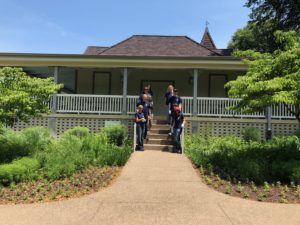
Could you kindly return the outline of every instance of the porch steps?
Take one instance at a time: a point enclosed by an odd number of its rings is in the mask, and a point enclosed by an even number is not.
[[[144,149],[147,150],[166,151],[172,152],[173,148],[173,142],[172,137],[167,134],[171,131],[169,126],[165,120],[153,120],[153,124],[151,129],[148,135],[148,139],[144,144]]]

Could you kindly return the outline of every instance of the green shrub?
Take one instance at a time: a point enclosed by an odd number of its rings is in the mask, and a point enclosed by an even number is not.
[[[87,152],[82,151],[83,145],[82,140],[75,136],[69,135],[64,135],[62,138],[52,144],[46,152],[44,156],[39,158],[44,165],[44,169],[46,177],[52,180],[61,178],[66,177],[72,175],[75,171],[84,167],[91,163],[94,156],[91,151]]]
[[[37,159],[25,157],[17,160],[14,160],[12,163],[0,165],[0,183],[3,185],[9,185],[9,184],[14,182],[15,183],[22,181],[35,179],[38,177],[39,163]]]
[[[34,127],[30,128],[27,128],[21,131],[21,133],[20,133],[23,137],[25,141],[26,146],[28,147],[31,155],[39,151],[41,151],[45,150],[50,143],[52,139],[50,135],[49,129],[44,127]]]
[[[0,163],[8,163],[17,158],[27,156],[30,154],[30,149],[26,143],[26,139],[21,135],[20,134],[9,129],[3,128],[2,128],[0,132]]]
[[[88,128],[84,127],[74,127],[70,129],[68,129],[68,130],[64,132],[64,136],[70,136],[68,135],[79,137],[77,138],[83,139],[90,135],[90,130]]]
[[[250,141],[254,141],[259,142],[261,139],[261,134],[259,129],[254,127],[245,127],[244,129],[243,127],[241,134],[242,132],[242,136],[244,140],[249,142]]]
[[[105,133],[108,139],[108,142],[115,145],[120,146],[124,144],[127,138],[127,130],[126,126],[116,124],[118,125],[113,125],[106,127],[101,130],[101,132]]]
[[[299,140],[296,136],[284,137],[276,137],[266,142],[261,143],[251,141],[249,142],[237,137],[225,137],[219,138],[213,137],[205,139],[198,135],[195,136],[187,137],[185,141],[185,152],[194,162],[198,167],[202,166],[208,168],[210,164],[217,173],[224,177],[230,177],[244,181],[251,180],[257,183],[282,181],[280,182],[299,182],[300,172],[300,145]]]
[[[132,147],[130,146],[123,146],[121,147],[113,145],[105,145],[100,147],[99,155],[97,159],[97,163],[102,166],[106,166],[104,165],[111,166],[122,166],[126,163],[132,152]]]

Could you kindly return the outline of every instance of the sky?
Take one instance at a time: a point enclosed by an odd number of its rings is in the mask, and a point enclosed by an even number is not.
[[[244,6],[246,0],[123,0],[29,0],[0,0],[0,52],[54,53],[81,54],[87,46],[111,46],[135,34],[156,35],[187,35],[200,43],[205,27],[206,21],[209,22],[209,30],[218,48],[226,48],[229,41],[236,30],[245,26],[248,20],[249,9]]]

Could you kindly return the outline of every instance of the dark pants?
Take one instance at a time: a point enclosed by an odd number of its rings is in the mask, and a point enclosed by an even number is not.
[[[173,132],[174,134],[174,144],[175,148],[177,151],[181,151],[182,150],[180,136],[181,138],[182,128],[174,128]]]
[[[135,149],[139,150],[143,150],[144,146],[144,139],[145,127],[145,123],[137,123],[136,125],[137,141],[137,148]]]
[[[149,120],[148,117],[145,117],[146,121],[144,124],[144,133],[143,138],[146,139],[148,131],[148,124]]]

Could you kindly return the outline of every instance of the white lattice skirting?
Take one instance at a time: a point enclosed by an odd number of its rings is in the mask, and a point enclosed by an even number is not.
[[[96,133],[102,128],[112,123],[121,123],[128,127],[128,133],[133,136],[134,127],[133,126],[133,116],[109,115],[97,115],[56,114],[48,116],[33,118],[28,123],[20,122],[16,123],[13,128],[16,132],[28,127],[38,126],[49,127],[53,134],[59,136],[65,131],[76,126],[88,127],[92,133]],[[206,136],[223,136],[231,134],[234,135],[241,136],[241,132],[244,127],[255,127],[261,130],[261,138],[264,139],[266,135],[266,119],[251,119],[229,118],[220,118],[198,117],[187,117],[187,125],[185,129],[185,133],[188,134],[199,132]],[[299,127],[297,120],[278,120],[272,119],[272,130],[274,135],[289,135],[296,131]]]

